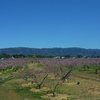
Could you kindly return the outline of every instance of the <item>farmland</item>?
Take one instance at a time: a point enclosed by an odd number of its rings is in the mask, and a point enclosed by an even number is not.
[[[22,59],[12,59],[0,60],[0,100],[46,100],[100,100],[100,58],[81,58],[71,59],[73,58],[67,59],[29,59],[26,58]]]

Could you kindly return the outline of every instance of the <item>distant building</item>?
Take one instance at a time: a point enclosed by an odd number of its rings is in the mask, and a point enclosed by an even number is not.
[[[1,60],[4,60],[4,58],[2,57],[0,57]]]
[[[13,56],[10,58],[15,59]]]

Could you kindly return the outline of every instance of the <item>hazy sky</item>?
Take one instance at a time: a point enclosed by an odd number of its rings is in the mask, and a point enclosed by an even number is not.
[[[21,47],[40,48],[45,48],[60,47],[64,48],[71,47],[92,48],[96,48],[100,49],[100,0],[0,0],[0,48],[17,47]]]

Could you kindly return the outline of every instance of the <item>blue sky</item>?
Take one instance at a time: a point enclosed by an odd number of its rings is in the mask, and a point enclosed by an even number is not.
[[[60,47],[64,48],[73,47],[87,48],[100,49],[100,0],[0,0],[0,48],[17,47],[21,47],[40,48],[45,48]]]

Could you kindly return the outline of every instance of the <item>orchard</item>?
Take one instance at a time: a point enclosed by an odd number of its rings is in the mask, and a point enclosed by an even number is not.
[[[83,100],[83,99],[86,100],[90,99],[93,100],[99,100],[100,98],[100,58],[79,58],[71,59],[73,58],[65,59],[31,59],[26,58],[22,59],[12,59],[0,60],[0,94],[1,92],[3,96],[0,95],[1,100],[3,100],[7,98],[10,100],[12,92],[15,97],[13,100],[38,100]],[[10,91],[9,93],[5,92],[9,90]]]

